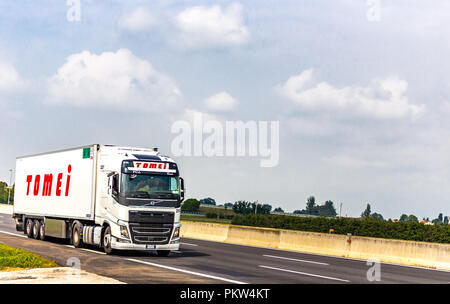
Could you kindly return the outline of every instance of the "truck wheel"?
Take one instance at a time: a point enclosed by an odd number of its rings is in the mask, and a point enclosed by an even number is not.
[[[111,228],[108,226],[107,226],[104,232],[103,237],[103,247],[106,254],[113,254],[114,251],[111,246],[112,235],[111,234]]]
[[[45,239],[45,220],[42,220],[40,223],[39,236],[40,240],[44,241]]]
[[[39,220],[35,219],[37,220],[34,220],[32,234],[34,239],[39,239],[40,224]]]
[[[72,242],[75,248],[79,248],[83,247],[82,236],[82,227],[81,223],[77,222],[76,222],[73,227],[72,232]]]
[[[33,231],[33,227],[34,225],[32,220],[31,219],[27,219],[26,222],[25,230],[25,234],[30,238],[32,238]]]
[[[172,251],[168,250],[157,250],[157,255],[161,257],[167,257],[170,253]]]

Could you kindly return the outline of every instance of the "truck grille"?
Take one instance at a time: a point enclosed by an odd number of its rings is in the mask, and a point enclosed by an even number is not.
[[[173,224],[161,224],[157,223],[153,224],[145,223],[129,223],[130,231],[133,242],[139,244],[167,244],[172,234]]]
[[[132,210],[134,211],[129,211],[129,222],[140,223],[152,223],[169,224],[174,222],[174,212],[166,212],[146,211],[142,211]]]

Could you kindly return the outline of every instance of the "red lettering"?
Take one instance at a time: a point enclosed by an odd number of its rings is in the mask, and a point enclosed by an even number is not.
[[[137,168],[139,168],[142,163],[141,162],[137,162],[135,163]]]
[[[63,174],[61,173],[59,173],[57,179],[56,193],[56,196],[60,196],[61,194],[61,190],[62,182],[61,182]]]
[[[149,163],[148,165],[148,163],[144,163],[143,168],[148,168]]]
[[[38,195],[39,191],[40,179],[40,175],[36,175],[34,183],[34,189],[33,193],[36,197]]]
[[[66,183],[65,196],[68,196],[70,184],[70,176],[71,170],[71,166],[69,163],[68,168],[68,173],[69,173],[67,177]]]
[[[52,174],[45,174],[44,177],[44,179],[42,193],[43,196],[51,196],[51,192],[53,176]]]
[[[30,184],[32,180],[32,175],[27,175],[27,180],[26,178],[27,186],[27,191],[26,195],[28,196],[29,194]]]
[[[150,166],[150,168],[156,168],[156,164],[155,163],[151,163]]]

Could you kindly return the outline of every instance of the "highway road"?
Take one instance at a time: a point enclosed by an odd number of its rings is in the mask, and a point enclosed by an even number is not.
[[[384,283],[441,283],[450,284],[450,271],[443,271],[382,263],[376,272],[373,264],[368,265],[366,261],[271,249],[183,238],[179,251],[171,253],[168,257],[159,257],[153,252],[125,252],[118,255],[108,256],[101,250],[94,247],[79,249],[58,240],[42,241],[31,239],[16,231],[14,223],[10,215],[0,214],[0,242],[12,246],[29,250],[54,261],[63,266],[67,265],[68,259],[74,257],[80,260],[81,269],[128,283],[207,283],[246,284],[300,284],[304,283],[335,284],[361,283],[365,284]],[[378,272],[380,281],[373,280]]]

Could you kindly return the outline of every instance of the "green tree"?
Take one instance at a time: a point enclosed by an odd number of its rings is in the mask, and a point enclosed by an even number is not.
[[[399,220],[401,222],[407,222],[409,218],[408,215],[404,214],[402,214]]]
[[[209,197],[207,198],[201,199],[200,202],[201,205],[213,205],[215,206],[216,204],[215,200]]]
[[[236,213],[245,215],[254,212],[254,210],[252,206],[252,203],[245,201],[238,201],[234,203],[233,207],[233,211]]]
[[[415,223],[419,222],[418,218],[414,215],[410,214],[412,215],[409,215],[407,221],[410,222],[415,222]]]
[[[370,218],[376,220],[380,221],[384,221],[384,219],[382,215],[378,213],[372,213],[370,216]]]
[[[200,202],[196,199],[192,198],[185,200],[181,208],[181,211],[186,212],[198,212],[200,206]]]
[[[333,203],[331,200],[327,200],[322,206],[317,206],[319,216],[332,217],[336,217],[337,213]]]
[[[232,208],[233,208],[233,204],[231,203],[225,203],[224,205],[225,209]]]
[[[294,209],[293,214],[307,214],[305,210],[295,210]]]
[[[274,209],[274,212],[284,213],[284,210],[280,207],[278,207]]]
[[[369,218],[371,214],[371,208],[370,204],[367,204],[366,208],[361,215],[362,218]]]
[[[305,209],[307,213],[308,214],[312,214],[310,215],[314,214],[315,201],[315,197],[313,196],[311,196],[307,198],[306,209]]]
[[[447,224],[445,225],[449,224],[449,218],[450,217],[446,216],[444,218],[444,222],[443,220],[444,224]]]
[[[272,208],[272,206],[268,204],[259,204],[255,202],[251,204],[252,211],[251,212],[251,213],[255,214],[270,214],[270,212]],[[255,210],[256,207],[256,212]]]

